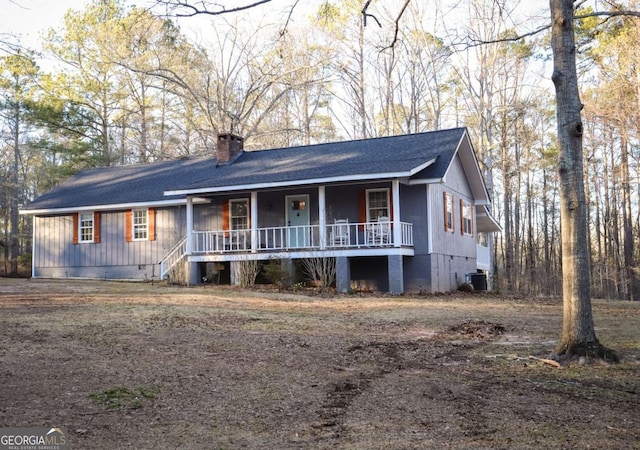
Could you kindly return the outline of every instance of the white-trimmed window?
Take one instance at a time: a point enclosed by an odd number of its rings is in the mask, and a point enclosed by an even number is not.
[[[449,193],[445,192],[443,201],[444,205],[444,230],[450,232],[454,232],[454,207],[453,196]]]
[[[78,230],[79,242],[90,243],[94,242],[94,212],[88,213],[80,213],[78,223]]]
[[[132,223],[133,239],[134,241],[147,240],[149,235],[149,215],[147,209],[134,209],[132,212]]]
[[[389,189],[386,188],[382,189],[373,189],[367,190],[367,222],[377,221],[379,217],[385,217],[390,218],[390,206]]]
[[[229,222],[231,230],[245,230],[249,229],[249,199],[235,199],[233,200],[229,200]]]
[[[143,209],[130,209],[125,211],[125,238],[127,242],[139,241],[143,241],[147,240],[151,241],[155,241],[156,237],[156,212],[155,208],[145,208]]]
[[[472,209],[471,204],[461,199],[460,201],[461,215],[461,234],[466,235],[473,236],[473,220]]]

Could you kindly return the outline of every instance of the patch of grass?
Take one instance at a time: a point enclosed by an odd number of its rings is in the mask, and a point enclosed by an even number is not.
[[[160,390],[156,387],[140,387],[131,389],[125,386],[119,386],[114,388],[108,389],[101,392],[91,393],[89,396],[96,404],[103,405],[110,411],[115,411],[123,408],[130,409],[141,409],[143,400],[151,400],[155,399]]]

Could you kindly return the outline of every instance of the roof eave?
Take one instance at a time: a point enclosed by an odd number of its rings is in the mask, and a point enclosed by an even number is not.
[[[479,212],[477,207],[476,210],[476,221],[478,228],[478,232],[502,232],[503,229],[500,223],[493,216],[489,210],[487,205],[476,205],[480,210]]]
[[[460,139],[454,154],[446,170],[443,179],[445,178],[452,166],[457,154],[462,160],[467,178],[470,182],[473,193],[477,204],[490,204],[491,202],[490,196],[485,183],[479,163],[467,130],[465,130]],[[469,169],[468,158],[471,158],[473,169],[473,176],[477,177],[476,183],[471,182],[470,177],[470,173],[466,172],[468,167]],[[466,156],[463,158],[460,151],[462,148],[466,149]],[[480,184],[480,189],[474,189],[474,184]],[[466,142],[466,146],[462,145]]]
[[[276,188],[296,186],[302,186],[334,183],[341,182],[366,181],[375,180],[405,178],[409,177],[414,169],[409,170],[411,171],[367,174],[347,175],[338,177],[318,178],[314,178],[302,180],[246,184],[196,188],[172,190],[163,192],[165,196],[178,195],[193,195],[211,193],[230,192],[262,189],[269,188]]]
[[[20,215],[34,215],[57,214],[64,214],[87,211],[98,211],[119,210],[140,208],[177,206],[186,204],[186,200],[184,197],[180,199],[176,199],[148,202],[135,202],[112,204],[91,205],[56,208],[26,209],[18,211]],[[202,199],[197,199],[195,203],[208,203],[210,200]]]

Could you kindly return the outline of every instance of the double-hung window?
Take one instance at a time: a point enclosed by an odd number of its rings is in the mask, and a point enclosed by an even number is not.
[[[471,204],[463,200],[460,200],[461,216],[461,233],[464,235],[468,235],[472,236],[473,232],[472,209]]]
[[[130,209],[125,212],[125,238],[127,242],[140,241],[154,241],[156,238],[156,212],[155,208],[146,208],[142,209]]]
[[[94,213],[80,213],[79,216],[79,230],[78,228],[79,241],[82,242],[89,243],[94,242]]]
[[[248,199],[237,199],[229,201],[229,212],[230,230],[245,230],[249,229],[249,203]]]
[[[450,232],[454,232],[454,207],[453,196],[445,191],[444,196],[444,230]]]
[[[148,209],[137,209],[132,211],[132,223],[133,239],[134,241],[143,240],[148,240],[149,232]]]
[[[385,217],[390,218],[390,208],[389,189],[371,189],[367,191],[367,222],[377,221],[379,217]]]

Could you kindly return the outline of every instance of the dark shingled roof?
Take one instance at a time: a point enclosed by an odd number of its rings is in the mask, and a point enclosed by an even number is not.
[[[276,185],[310,180],[351,177],[355,179],[372,175],[407,173],[437,157],[435,162],[420,174],[421,178],[443,178],[465,132],[465,127],[448,130],[397,136],[320,144],[269,150],[243,152],[238,158],[226,165],[218,165],[215,158],[203,158],[91,169],[84,170],[33,201],[25,210],[41,210],[136,203],[157,202],[180,198],[180,196],[164,196],[165,191],[185,191],[211,188],[218,190],[227,187],[231,190],[235,187],[267,183]]]

